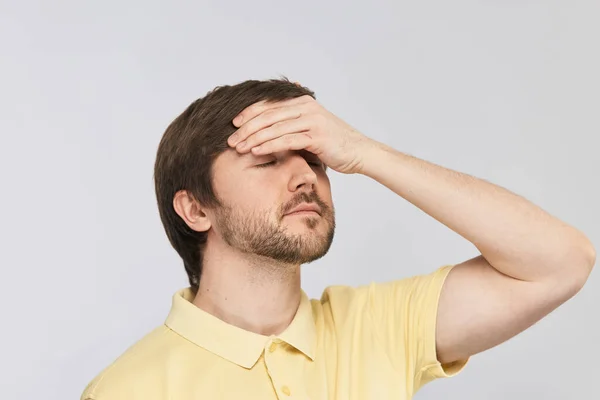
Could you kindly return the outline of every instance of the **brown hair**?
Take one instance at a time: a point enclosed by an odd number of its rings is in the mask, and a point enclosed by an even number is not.
[[[193,291],[197,292],[202,270],[203,252],[207,238],[207,232],[199,232],[192,230],[174,210],[173,201],[175,194],[181,190],[186,190],[194,200],[205,206],[217,208],[222,205],[214,192],[212,182],[212,165],[217,156],[229,148],[226,139],[238,129],[232,123],[233,118],[247,107],[256,102],[264,100],[274,102],[307,95],[315,98],[314,92],[284,78],[263,81],[249,80],[237,84],[217,87],[192,103],[167,127],[158,147],[154,171],[155,189],[160,217],[170,243],[182,259]]]

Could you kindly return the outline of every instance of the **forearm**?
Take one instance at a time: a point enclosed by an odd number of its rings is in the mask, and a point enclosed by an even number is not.
[[[594,248],[586,237],[581,232],[547,213],[524,198],[496,185],[469,175],[454,171],[397,151],[381,143],[374,142],[364,157],[361,173],[374,179],[474,244],[490,264],[502,273],[521,280],[537,281],[565,273],[588,274],[595,260]]]

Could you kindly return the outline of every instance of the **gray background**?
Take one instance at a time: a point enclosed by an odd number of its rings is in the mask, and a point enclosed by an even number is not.
[[[413,155],[490,180],[520,194],[588,234],[598,248],[600,243],[597,139],[600,103],[600,1],[457,1],[415,2],[385,1],[357,2],[327,1],[175,2],[115,1],[0,2],[0,172],[1,176],[0,283],[1,330],[0,394],[3,399],[76,399],[90,379],[144,334],[164,321],[174,292],[187,284],[183,266],[169,245],[158,217],[151,176],[156,148],[165,128],[189,103],[217,85],[285,75],[315,90],[321,103],[367,135]],[[446,263],[457,263],[477,254],[473,245],[371,179],[330,172],[339,230],[329,255],[303,269],[303,288],[314,298],[329,284],[356,285],[426,273]],[[504,344],[475,357],[459,377],[433,382],[418,393],[415,399],[599,399],[600,283],[597,270],[576,297],[529,330]]]

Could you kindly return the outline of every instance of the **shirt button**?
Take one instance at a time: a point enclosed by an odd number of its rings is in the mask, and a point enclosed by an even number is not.
[[[291,395],[291,391],[290,390],[287,386],[283,386],[281,390],[286,396],[290,396]]]

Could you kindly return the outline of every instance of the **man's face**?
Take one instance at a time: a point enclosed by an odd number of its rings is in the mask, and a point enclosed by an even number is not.
[[[251,153],[239,154],[235,149],[229,149],[215,160],[214,169],[214,189],[225,206],[212,212],[212,227],[224,242],[240,251],[262,256],[278,261],[291,264],[302,264],[311,262],[324,256],[328,251],[333,240],[335,228],[335,212],[332,202],[329,178],[321,162],[317,156],[307,151],[290,151],[257,156]],[[306,203],[319,206],[320,213],[288,214],[293,208]]]

